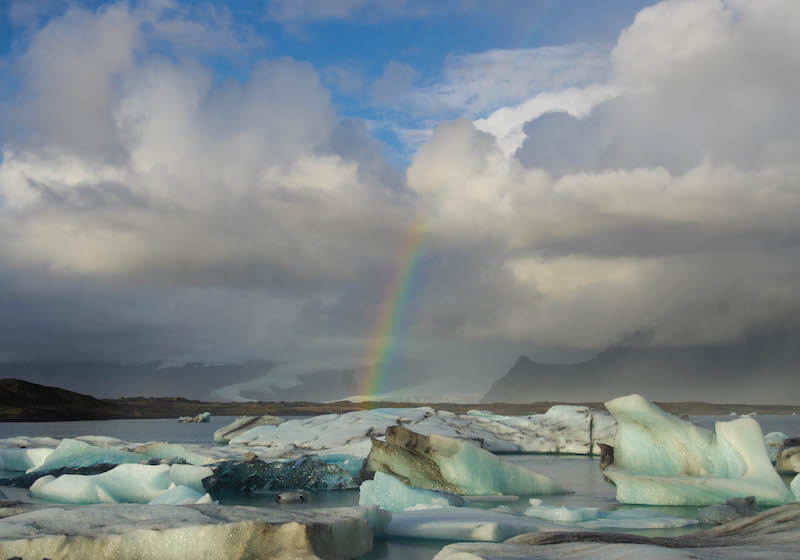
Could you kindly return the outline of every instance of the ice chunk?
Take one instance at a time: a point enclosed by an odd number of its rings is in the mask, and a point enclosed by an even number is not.
[[[246,494],[258,489],[273,490],[304,489],[315,490],[353,489],[358,487],[358,481],[347,472],[332,464],[315,457],[310,456],[297,460],[265,462],[257,459],[252,461],[225,461],[211,466],[214,475],[204,480],[204,487],[215,498],[227,493]]]
[[[800,501],[800,474],[794,477],[790,485],[791,490],[793,494],[795,501]]]
[[[777,471],[783,473],[793,473],[800,472],[800,438],[786,438],[782,444],[777,454],[776,465]]]
[[[36,481],[30,490],[32,496],[54,502],[76,504],[113,503],[147,503],[168,489],[171,483],[169,466],[158,465],[122,464],[104,473],[96,475],[63,475],[56,478],[47,476]]]
[[[537,519],[488,510],[481,510],[472,508],[443,507],[439,508],[392,513],[392,517],[384,531],[387,536],[447,540],[464,540],[498,542],[520,534],[536,531],[544,531],[565,530],[563,526],[554,525]]]
[[[227,443],[233,438],[244,433],[249,430],[258,426],[267,425],[277,425],[283,422],[283,419],[275,416],[265,415],[261,416],[243,416],[238,418],[231,423],[215,431],[214,436],[214,441],[218,443]]]
[[[202,412],[202,413],[192,416],[179,417],[177,422],[192,423],[206,423],[210,422],[210,418],[211,416],[209,412]]]
[[[725,502],[729,498],[752,494],[759,503],[770,505],[782,504],[791,500],[791,495],[770,462],[760,427],[753,418],[741,418],[727,422],[717,422],[713,433],[667,413],[638,395],[630,395],[607,402],[606,406],[617,419],[617,433],[614,451],[614,464],[603,473],[617,485],[617,500],[626,503],[676,505],[707,505]]]
[[[500,494],[533,495],[566,493],[565,489],[553,480],[516,464],[508,462],[469,442],[436,435],[424,436],[399,426],[387,429],[386,442],[373,440],[373,448],[367,460],[367,468],[372,471],[383,472],[397,476],[410,486],[467,495]]]
[[[778,451],[783,445],[784,440],[789,436],[782,432],[770,432],[764,436],[766,446],[770,460],[774,463],[776,462]]]
[[[376,505],[388,511],[397,512],[417,505],[438,506],[464,506],[464,500],[457,495],[409,487],[393,476],[377,472],[373,480],[364,481],[361,485],[359,496],[359,505]]]
[[[209,477],[214,474],[212,469],[208,467],[189,465],[174,464],[169,467],[170,480],[176,484],[186,486],[200,493],[206,493],[203,484],[202,480]]]
[[[544,505],[541,499],[530,499],[530,506],[524,511],[525,515],[558,523],[571,523],[596,519],[600,514],[600,509],[591,507],[573,508],[562,506]]]
[[[24,472],[38,467],[44,463],[47,458],[54,451],[50,448],[0,448],[0,470],[5,471],[11,471]]]
[[[305,419],[288,420],[276,426],[260,426],[247,431],[231,439],[231,444],[240,445],[259,446],[259,455],[263,457],[287,456],[291,457],[311,454],[340,453],[362,458],[369,454],[370,444],[369,438],[383,435],[388,427],[395,425],[402,421],[413,423],[435,413],[429,406],[409,409],[377,409],[353,412],[339,415],[335,414],[323,415]]]
[[[121,505],[104,505],[48,507],[3,518],[0,522],[0,554],[1,558],[17,557],[29,559],[54,558],[109,560],[129,559],[156,560],[202,559],[207,560],[240,560],[256,558],[266,560],[313,558],[356,558],[367,554],[372,549],[372,532],[365,517],[367,513],[358,508],[339,508],[292,510],[206,504],[182,506],[125,504]]]
[[[84,467],[99,464],[113,464],[138,463],[150,459],[146,455],[110,448],[98,447],[79,440],[66,438],[61,441],[53,452],[49,454],[43,463],[28,472],[43,472],[65,467]]]
[[[636,508],[634,509],[621,509],[602,513],[595,519],[576,523],[577,526],[585,529],[596,530],[622,529],[626,530],[659,529],[690,527],[699,524],[696,519],[665,515],[660,512],[645,508]]]
[[[173,484],[169,489],[152,499],[149,503],[152,505],[185,505],[197,503],[209,503],[210,497],[208,494],[202,494],[186,486],[176,485]]]
[[[215,458],[194,452],[181,445],[162,442],[153,442],[136,447],[134,451],[152,458],[170,460],[168,461],[181,460],[193,465],[206,465],[215,462]]]

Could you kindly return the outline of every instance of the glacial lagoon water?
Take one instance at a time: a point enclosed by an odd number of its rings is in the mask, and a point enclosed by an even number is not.
[[[180,423],[173,419],[118,420],[62,422],[26,422],[0,423],[0,438],[20,436],[48,436],[59,438],[92,435],[109,436],[132,442],[167,441],[174,443],[208,443],[213,441],[213,432],[235,420],[233,416],[216,416],[208,423]],[[574,507],[595,507],[605,510],[634,507],[617,505],[614,487],[603,478],[598,467],[599,459],[594,457],[563,455],[514,454],[503,457],[566,484],[574,493],[565,495],[544,497],[544,504]],[[448,542],[416,539],[376,540],[374,551],[363,560],[429,560]],[[305,504],[292,506],[307,508],[358,505],[358,491],[314,493]],[[763,415],[755,417],[764,432],[781,431],[789,435],[800,435],[800,416]],[[275,494],[264,492],[225,502],[231,505],[249,505],[267,507],[287,507],[275,504]],[[673,516],[695,518],[698,507],[651,506],[652,510]],[[731,416],[691,416],[691,421],[703,427],[713,429],[714,422],[731,420]],[[641,532],[650,535],[673,535],[695,529],[661,529]],[[528,506],[528,497],[523,497],[519,501],[502,504],[517,512],[523,512]],[[498,506],[498,503],[474,503],[470,507],[490,509]]]

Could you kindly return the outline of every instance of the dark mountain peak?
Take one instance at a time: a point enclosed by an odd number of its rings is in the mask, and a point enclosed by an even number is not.
[[[20,406],[29,405],[40,405],[44,403],[74,403],[101,402],[93,397],[60,388],[37,384],[14,378],[0,379],[0,404],[7,406],[12,405]]]
[[[535,363],[526,355],[521,355],[515,362],[512,367],[511,370],[517,369],[531,367]]]

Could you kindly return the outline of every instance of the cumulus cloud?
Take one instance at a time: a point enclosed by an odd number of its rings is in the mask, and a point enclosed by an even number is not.
[[[288,59],[257,62],[243,81],[215,82],[209,69],[193,57],[174,60],[146,51],[141,39],[155,13],[116,5],[93,12],[74,9],[51,21],[31,39],[30,48],[16,60],[21,72],[20,95],[8,106],[14,125],[4,132],[0,182],[0,253],[5,264],[21,270],[40,270],[64,281],[46,284],[53,290],[80,291],[80,277],[125,286],[133,282],[161,294],[156,300],[180,299],[184,289],[208,290],[209,305],[237,307],[242,291],[262,291],[253,306],[281,323],[284,333],[303,307],[319,300],[333,306],[346,282],[366,287],[360,298],[371,302],[383,292],[358,277],[381,277],[394,266],[390,254],[415,216],[415,203],[403,187],[401,175],[383,161],[379,147],[358,122],[338,119],[316,70],[309,64]],[[339,322],[340,330],[359,333],[371,327],[366,312],[358,323]],[[236,333],[256,331],[271,344],[278,338],[243,321]],[[208,325],[204,336],[211,336],[223,325]],[[249,353],[259,344],[233,344]],[[188,335],[184,352],[197,347]]]
[[[420,151],[408,171],[409,184],[430,203],[429,214],[451,243],[487,244],[490,256],[476,265],[485,286],[473,290],[489,296],[451,312],[432,297],[425,320],[449,326],[453,313],[472,336],[529,339],[542,343],[602,348],[635,333],[647,333],[651,343],[672,345],[735,341],[768,325],[786,324],[787,314],[797,313],[800,245],[795,216],[800,208],[799,113],[793,100],[800,94],[798,44],[794,2],[774,2],[758,6],[745,2],[673,0],[643,10],[621,35],[612,53],[609,80],[597,86],[599,103],[567,106],[559,111],[530,109],[531,119],[523,128],[524,140],[514,157],[507,157],[515,129],[519,140],[519,118],[483,120],[476,123],[486,134],[465,121],[444,124]],[[526,114],[521,106],[503,111]],[[586,88],[577,97],[586,102]]]

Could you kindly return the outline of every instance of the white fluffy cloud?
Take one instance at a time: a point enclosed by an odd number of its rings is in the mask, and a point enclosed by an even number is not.
[[[539,96],[476,123],[483,133],[466,121],[444,124],[420,151],[408,171],[409,184],[429,203],[429,213],[450,245],[471,244],[484,250],[475,272],[483,277],[481,304],[468,301],[458,310],[442,309],[451,303],[431,299],[426,318],[431,324],[452,325],[455,319],[471,336],[527,339],[542,343],[601,348],[636,333],[647,333],[655,344],[727,342],[784,321],[787,313],[797,313],[800,299],[800,229],[795,218],[800,210],[800,114],[794,101],[800,94],[800,34],[796,34],[796,2],[765,3],[669,0],[641,11],[632,26],[624,31],[612,53],[609,81],[596,85]],[[514,157],[508,157],[523,135],[524,141]]]

